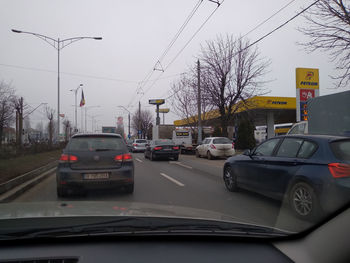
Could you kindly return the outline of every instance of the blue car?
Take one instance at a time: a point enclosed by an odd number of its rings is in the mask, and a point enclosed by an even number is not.
[[[246,150],[243,154],[229,158],[224,164],[223,177],[227,189],[233,192],[241,188],[261,194],[274,199],[286,200],[295,214],[300,218],[307,220],[314,219],[322,214],[332,212],[350,200],[350,137],[345,137],[318,135],[289,135],[272,138],[264,142],[252,150]]]

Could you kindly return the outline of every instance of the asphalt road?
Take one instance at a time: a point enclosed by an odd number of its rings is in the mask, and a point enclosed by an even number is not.
[[[13,202],[61,201],[67,200],[82,201],[122,201],[152,203],[166,205],[179,206],[203,209],[223,213],[234,217],[239,221],[250,223],[270,226],[292,231],[299,231],[310,226],[310,222],[305,222],[295,218],[288,208],[284,206],[279,202],[242,190],[234,193],[227,191],[222,180],[222,168],[225,160],[215,160],[199,159],[192,155],[181,155],[178,162],[162,160],[152,162],[144,157],[142,153],[133,153],[135,165],[135,189],[133,194],[126,194],[121,192],[109,191],[92,191],[83,196],[71,196],[68,198],[58,198],[56,194],[56,187],[55,174],[50,175],[49,177],[20,196]]]

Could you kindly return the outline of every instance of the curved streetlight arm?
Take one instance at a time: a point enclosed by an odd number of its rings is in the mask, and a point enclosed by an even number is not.
[[[75,42],[83,39],[87,39],[102,40],[102,37],[72,37],[74,38],[69,38],[61,40],[59,40],[58,45],[62,43],[62,46],[58,48],[62,49],[67,46]],[[67,42],[69,43],[64,43]]]
[[[56,39],[40,34],[31,32],[23,31],[12,29],[11,31],[15,33],[19,33],[30,34],[35,36],[43,40],[52,46],[56,49],[58,49],[58,45],[57,47],[58,41]],[[47,40],[50,40],[54,43],[52,43],[49,41]]]
[[[74,37],[61,40],[52,38],[41,34],[13,29],[11,31],[15,33],[19,33],[30,34],[35,36],[43,40],[58,50],[62,49],[67,46],[75,42],[83,39],[87,39],[102,40],[102,37]],[[69,43],[64,43],[67,42]]]
[[[125,110],[130,114],[132,113],[126,108],[124,106],[118,105],[117,107],[123,108]]]

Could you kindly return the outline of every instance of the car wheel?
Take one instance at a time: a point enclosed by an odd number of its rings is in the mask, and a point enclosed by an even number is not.
[[[234,192],[238,190],[237,183],[237,176],[233,173],[231,168],[230,167],[226,167],[224,171],[224,175],[223,177],[225,184],[226,187],[229,191]]]
[[[67,192],[66,189],[65,189],[61,187],[57,187],[57,196],[59,197],[63,197],[67,196]]]
[[[134,192],[134,184],[129,185],[125,186],[125,192],[130,194]]]
[[[299,182],[291,187],[289,194],[289,203],[292,210],[297,217],[307,220],[311,220],[317,218],[319,214],[319,209],[318,199],[312,187],[308,184],[304,182]]]
[[[213,158],[213,157],[210,152],[209,150],[207,153],[207,156],[208,160],[212,160]]]
[[[179,157],[179,155],[175,156],[174,159],[173,157],[174,161],[178,161]]]
[[[198,158],[200,158],[199,151],[197,149],[195,152],[195,156]]]

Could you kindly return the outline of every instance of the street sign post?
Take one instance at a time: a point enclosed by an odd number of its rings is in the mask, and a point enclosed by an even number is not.
[[[150,99],[149,102],[149,104],[156,105],[156,111],[157,115],[156,120],[156,125],[159,125],[160,123],[159,110],[159,106],[165,103],[165,99]]]
[[[310,68],[296,68],[296,118],[297,122],[302,121],[307,121],[308,117],[307,100],[319,96],[319,70]]]

